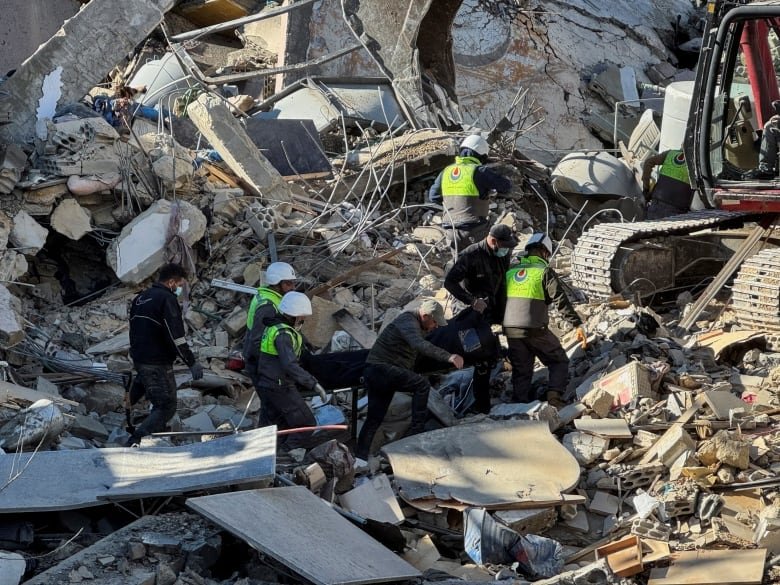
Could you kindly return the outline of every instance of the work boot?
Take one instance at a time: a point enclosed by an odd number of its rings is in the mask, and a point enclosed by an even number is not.
[[[567,404],[563,400],[560,393],[556,391],[548,391],[546,394],[546,401],[551,405],[559,409],[565,406]]]
[[[773,171],[765,167],[759,167],[745,173],[742,177],[746,180],[769,180],[773,179],[775,175]]]

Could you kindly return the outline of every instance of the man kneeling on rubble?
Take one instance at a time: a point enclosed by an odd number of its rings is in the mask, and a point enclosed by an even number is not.
[[[317,392],[325,403],[327,399],[326,392],[317,379],[304,369],[299,362],[303,346],[303,337],[299,330],[305,318],[312,315],[312,304],[305,294],[297,292],[286,292],[278,306],[279,315],[266,324],[261,342],[255,377],[255,384],[261,401],[260,422],[261,426],[276,425],[281,429],[312,427],[316,426],[316,419],[298,390],[298,386]],[[285,442],[287,448],[292,449],[306,445],[311,433],[298,433],[289,436]]]
[[[131,305],[129,327],[130,353],[137,375],[129,396],[130,405],[136,402],[145,394],[152,405],[151,413],[133,433],[127,442],[127,447],[139,443],[142,437],[163,430],[177,410],[176,384],[172,365],[178,356],[189,366],[194,381],[203,377],[203,368],[197,362],[185,339],[185,333],[181,310],[177,299],[182,293],[187,277],[185,269],[180,264],[167,264],[160,269],[157,282],[134,298]]]
[[[363,376],[368,398],[367,416],[358,438],[356,449],[357,465],[365,465],[375,435],[385,416],[396,391],[412,392],[412,409],[411,426],[407,435],[422,433],[427,417],[427,408],[430,385],[425,377],[413,371],[417,355],[421,354],[444,363],[449,362],[460,370],[465,362],[460,355],[450,353],[426,340],[425,333],[447,324],[441,304],[433,300],[425,300],[416,311],[404,312],[382,331],[368,354]]]
[[[547,262],[553,251],[552,242],[546,234],[536,233],[531,236],[526,245],[526,255],[506,273],[507,301],[503,323],[504,332],[508,341],[510,362],[512,366],[513,400],[523,403],[533,402],[532,385],[534,361],[537,357],[548,368],[549,376],[546,399],[557,408],[563,404],[562,397],[567,385],[569,360],[557,337],[548,329],[549,319],[548,306],[553,303],[564,318],[577,329],[577,338],[585,348],[586,338],[581,319],[571,304],[557,275]]]

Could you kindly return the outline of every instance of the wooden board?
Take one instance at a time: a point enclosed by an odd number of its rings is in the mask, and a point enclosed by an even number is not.
[[[527,421],[493,421],[441,429],[409,437],[385,446],[382,450],[387,454],[394,473],[394,480],[405,500],[410,501],[429,499],[454,500],[466,505],[503,508],[522,502],[561,502],[561,493],[571,490],[579,481],[580,467],[576,460],[551,433],[547,422]]]
[[[607,438],[624,439],[631,439],[633,436],[625,419],[583,419],[581,418],[574,421],[575,428],[581,431]]]
[[[318,585],[355,585],[412,579],[420,576],[420,572],[345,519],[319,498],[302,486],[245,491],[191,498],[186,501],[186,505],[245,541],[260,552],[269,555],[306,579]]]
[[[132,499],[153,496],[176,495],[196,490],[254,482],[274,477],[276,461],[276,426],[270,426],[201,443],[175,447],[94,449],[47,451],[0,457],[0,513],[48,511],[74,509],[104,504],[106,500]],[[17,476],[14,480],[5,485],[8,479]]]
[[[674,553],[671,558],[672,562],[668,567],[656,568],[651,571],[648,585],[761,585],[767,549],[751,549],[749,550],[703,550]]]

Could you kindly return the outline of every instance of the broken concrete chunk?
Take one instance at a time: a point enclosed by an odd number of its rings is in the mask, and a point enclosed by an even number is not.
[[[207,93],[203,93],[186,109],[189,117],[225,161],[233,172],[247,183],[256,195],[262,196],[268,201],[290,201],[291,193],[281,175],[260,152],[249,137],[244,128],[236,119],[222,100]]]
[[[12,452],[18,449],[26,451],[49,444],[63,432],[66,422],[62,413],[50,400],[42,399],[37,401],[27,408],[18,413],[0,428],[0,447],[7,452]]]
[[[736,433],[723,430],[715,434],[712,438],[701,443],[697,451],[697,456],[703,465],[711,465],[719,463],[735,467],[739,469],[748,469],[750,462],[750,441],[739,437]]]
[[[21,309],[21,303],[5,286],[0,284],[0,345],[7,348],[17,344],[24,338],[24,331],[22,326]]]
[[[101,422],[95,418],[87,415],[75,414],[69,431],[75,436],[85,439],[98,439],[105,440],[109,437],[109,432]]]
[[[111,244],[106,252],[107,262],[119,279],[126,283],[137,284],[154,275],[157,270],[166,260],[166,254],[169,243],[166,236],[171,222],[176,220],[174,215],[178,216],[178,230],[175,232],[187,246],[191,246],[204,236],[206,228],[206,218],[200,210],[188,202],[180,200],[174,203],[166,200],[157,200],[144,212],[123,228],[121,233]]]
[[[63,200],[55,209],[51,216],[51,225],[54,230],[72,240],[79,240],[87,233],[92,231],[91,220],[91,213],[86,209],[80,206],[75,199],[69,198]]]
[[[42,226],[25,211],[21,210],[14,216],[12,228],[9,239],[14,246],[20,252],[24,254],[33,255],[37,254],[45,245],[48,234],[48,230]]]
[[[19,181],[24,170],[27,160],[27,156],[16,144],[8,144],[0,148],[0,194],[10,194]]]
[[[563,436],[563,445],[572,453],[579,463],[587,465],[597,460],[608,448],[610,440],[583,432],[576,431]]]
[[[614,397],[607,389],[600,387],[593,387],[582,399],[582,403],[590,409],[601,418],[606,418],[611,410],[614,399]]]

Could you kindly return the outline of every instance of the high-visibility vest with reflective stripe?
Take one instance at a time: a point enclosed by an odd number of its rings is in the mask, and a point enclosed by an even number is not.
[[[302,335],[296,329],[285,323],[277,323],[266,328],[264,332],[260,347],[260,352],[274,356],[278,356],[278,352],[275,345],[275,341],[281,331],[288,331],[292,337],[293,345],[293,349],[296,357],[300,358],[303,342]]]
[[[481,163],[477,158],[456,156],[454,164],[448,166],[443,171],[441,188],[444,206],[449,213],[445,212],[442,219],[445,224],[459,225],[469,223],[476,223],[487,217],[489,212],[489,202],[479,198],[480,193],[474,181],[474,175],[477,168]]]
[[[247,317],[247,328],[250,332],[253,327],[255,313],[259,306],[269,303],[273,305],[277,311],[282,298],[282,295],[275,291],[275,290],[264,287],[259,287],[249,306]]]
[[[658,172],[658,179],[652,193],[652,200],[664,203],[684,212],[689,209],[693,198],[694,191],[690,185],[689,175],[684,153],[678,150],[669,150]]]
[[[546,327],[549,322],[549,316],[544,287],[544,275],[548,265],[545,260],[537,256],[528,256],[521,259],[519,264],[509,269],[506,274],[506,283],[507,301],[503,323],[505,327],[532,329]]]

